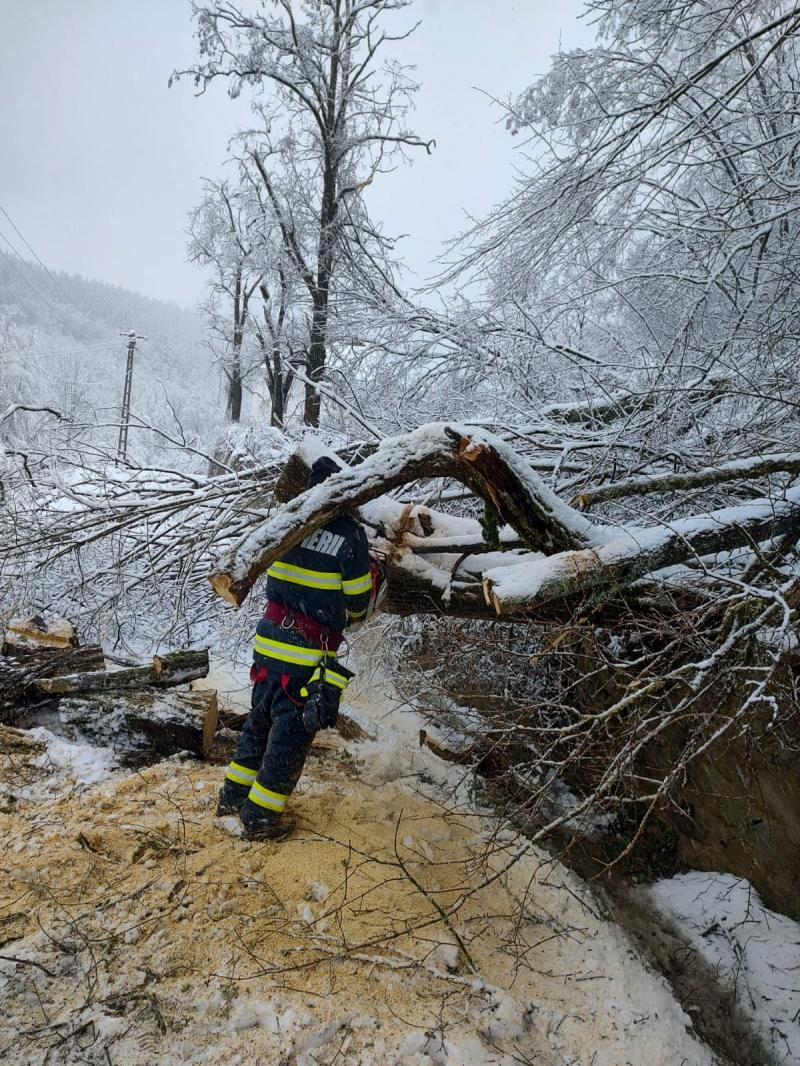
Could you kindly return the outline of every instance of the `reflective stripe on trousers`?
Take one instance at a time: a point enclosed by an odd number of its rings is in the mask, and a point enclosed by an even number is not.
[[[287,685],[288,693],[282,685],[280,668],[276,665],[275,670],[270,669],[266,679],[253,685],[250,712],[241,733],[235,754],[226,774],[227,779],[242,785],[251,785],[248,800],[265,812],[283,814],[287,799],[299,780],[312,738],[305,730],[296,701],[300,699],[299,691],[304,681],[292,678]]]

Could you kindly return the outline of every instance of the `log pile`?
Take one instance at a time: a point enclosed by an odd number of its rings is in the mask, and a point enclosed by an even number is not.
[[[187,684],[208,674],[209,664],[208,650],[183,650],[156,656],[148,663],[108,670],[100,645],[80,645],[73,629],[64,619],[46,623],[41,619],[14,620],[7,629],[0,651],[0,726],[20,723],[35,724],[39,710],[56,711],[66,731],[141,757],[145,751],[158,758],[185,750],[203,758],[209,754],[219,721],[219,709],[216,691],[193,692]]]

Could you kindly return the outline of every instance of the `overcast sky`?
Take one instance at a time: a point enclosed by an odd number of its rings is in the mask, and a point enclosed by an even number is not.
[[[202,276],[185,258],[186,213],[199,198],[201,176],[218,174],[225,158],[227,141],[243,116],[243,105],[216,91],[195,99],[190,81],[166,87],[171,70],[192,64],[195,44],[188,0],[0,0],[0,202],[41,258],[52,267],[119,284],[158,298],[189,304],[201,294]],[[369,191],[371,208],[389,232],[407,234],[402,247],[411,269],[424,278],[442,242],[464,227],[467,212],[478,216],[503,197],[511,184],[519,146],[484,93],[502,99],[513,97],[547,69],[550,55],[559,49],[591,43],[591,27],[579,19],[582,0],[414,0],[411,11],[422,24],[397,57],[416,66],[420,88],[413,125],[421,136],[437,140],[434,155],[417,154],[414,165],[386,177]],[[0,249],[9,250],[1,235],[19,241],[0,213]]]

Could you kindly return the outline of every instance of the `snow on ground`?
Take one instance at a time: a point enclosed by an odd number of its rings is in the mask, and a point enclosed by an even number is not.
[[[693,871],[645,887],[639,890],[707,961],[740,1010],[750,1019],[771,1053],[774,1064],[800,1063],[800,924],[766,908],[749,882],[734,875]]]
[[[37,771],[32,781],[19,790],[17,797],[26,800],[44,800],[62,793],[68,788],[83,790],[108,778],[117,767],[117,759],[112,749],[79,742],[73,742],[56,735],[44,727],[35,727],[27,730],[27,735],[44,746],[44,751],[30,762],[31,769]]]
[[[212,811],[224,768],[174,758],[137,773],[118,772],[82,789],[69,788],[45,803],[23,796],[0,812],[0,829],[7,844],[0,867],[0,1062],[165,1066],[174,1062],[327,1066],[625,1066],[711,1066],[718,1060],[691,1034],[691,1023],[663,979],[648,969],[619,927],[606,919],[582,880],[476,807],[467,775],[419,746],[419,717],[395,700],[382,675],[364,667],[348,695],[352,711],[374,739],[352,744],[329,732],[316,741],[292,806],[299,828],[285,844],[252,845],[232,835]],[[216,664],[214,675],[245,697],[236,677]],[[70,765],[98,775],[98,763],[75,756]]]

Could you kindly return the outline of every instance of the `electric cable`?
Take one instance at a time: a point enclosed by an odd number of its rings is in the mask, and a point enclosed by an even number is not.
[[[72,305],[74,309],[83,314],[74,302],[72,298],[64,289],[35,251],[26,239],[3,206],[0,203],[0,211],[6,218],[25,246],[48,276],[64,299]]]

